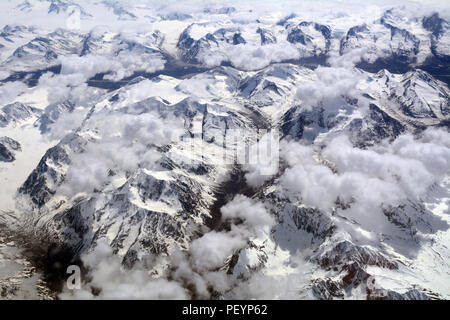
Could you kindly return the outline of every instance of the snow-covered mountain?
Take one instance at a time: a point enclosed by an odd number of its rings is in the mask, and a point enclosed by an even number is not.
[[[273,2],[251,10],[245,4],[196,6],[147,3],[126,4],[122,1],[27,1],[9,1],[1,5],[16,21],[0,26],[0,264],[7,272],[0,272],[1,298],[177,298],[200,299],[279,298],[300,299],[446,299],[450,298],[449,267],[450,132],[449,63],[447,11],[424,6],[423,10],[378,7],[378,16],[348,6],[337,15],[306,8],[277,7]],[[79,264],[84,272],[82,289],[72,291],[65,286],[68,265]]]

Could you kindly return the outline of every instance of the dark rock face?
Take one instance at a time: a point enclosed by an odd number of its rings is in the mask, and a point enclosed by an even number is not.
[[[438,37],[440,37],[445,31],[445,30],[447,23],[444,19],[440,18],[439,14],[437,13],[433,13],[432,15],[428,17],[424,17],[422,20],[422,24],[425,29],[431,32],[432,32],[433,36]]]
[[[35,116],[40,114],[40,110],[31,107],[23,104],[19,102],[14,102],[16,103],[9,104],[0,109],[0,127],[5,127],[11,124],[17,124],[23,121],[25,121]]]
[[[439,83],[428,73],[422,70],[415,70],[405,74],[401,83],[402,95],[394,92],[397,88],[388,86],[390,93],[389,99],[395,103],[399,104],[402,112],[407,116],[413,119],[441,119],[450,113],[450,98],[447,89]],[[438,92],[437,101],[433,101],[423,98],[420,93],[420,89],[421,83],[425,83],[429,87]],[[443,116],[439,115],[440,112]]]
[[[358,262],[354,262],[344,266],[343,270],[347,273],[346,274],[342,279],[342,284],[344,288],[352,287],[355,288],[365,283],[369,280],[370,276]]]
[[[391,269],[398,269],[398,264],[372,248],[358,246],[348,241],[345,240],[338,243],[331,249],[318,255],[314,259],[324,268],[329,268],[331,269],[336,267],[341,268],[343,267],[348,268],[348,263],[356,263],[360,266],[366,266],[371,265]],[[355,267],[351,267],[349,271],[355,271]]]
[[[323,113],[323,109],[319,108],[315,111],[311,110],[304,110],[300,111],[297,107],[292,107],[289,111],[285,113],[282,120],[281,131],[284,136],[290,136],[296,140],[304,139],[304,132],[306,127],[316,124],[319,129],[324,129],[326,126],[324,120]],[[308,137],[309,141],[310,139],[314,140],[315,137]]]
[[[412,289],[404,293],[399,293],[392,290],[386,290],[378,289],[368,293],[367,298],[369,300],[431,300],[431,297],[425,293],[416,289]]]
[[[392,10],[387,10],[378,22],[381,25],[386,28],[385,35],[388,31],[390,37],[384,36],[390,43],[390,49],[385,49],[381,57],[369,62],[364,59],[357,64],[358,67],[370,72],[377,72],[383,68],[395,73],[405,73],[417,67],[418,62],[417,58],[423,45],[423,39],[420,39],[410,30],[401,29],[396,22],[397,18]],[[422,18],[421,24],[424,29],[430,32],[430,48],[432,55],[428,56],[426,60],[420,62],[422,68],[428,71],[441,80],[448,83],[448,77],[443,76],[448,73],[446,66],[450,60],[448,51],[444,42],[447,41],[446,33],[450,32],[450,26],[447,21],[439,17],[438,13],[433,14]],[[341,55],[355,48],[369,47],[372,42],[376,48],[375,42],[379,35],[373,35],[371,30],[372,26],[366,24],[362,24],[349,29],[346,34],[340,41],[340,53]],[[391,51],[388,55],[386,50]]]
[[[284,209],[292,213],[291,214],[294,222],[298,229],[302,229],[309,233],[314,235],[316,238],[325,239],[333,234],[336,227],[331,220],[327,215],[314,208],[300,207],[296,207],[289,204]]]
[[[340,283],[337,283],[329,278],[325,279],[318,279],[313,283],[312,292],[314,296],[318,299],[322,300],[343,299],[344,297],[344,293],[341,287]]]
[[[271,31],[262,28],[258,28],[257,31],[258,34],[259,32],[261,39],[261,45],[276,43],[277,42],[276,38]]]
[[[71,4],[60,0],[52,0],[49,7],[48,12],[49,13],[55,12],[56,13],[60,13],[60,11],[67,11],[67,10],[69,6]]]
[[[368,289],[371,288],[376,288],[375,281],[373,277],[366,271],[366,266],[376,266],[389,269],[398,269],[398,265],[396,261],[390,259],[373,248],[359,246],[345,240],[338,243],[324,252],[317,253],[312,259],[318,263],[324,269],[339,272],[341,276],[339,280],[323,279],[325,280],[318,280],[313,284],[312,291],[313,295],[319,299],[336,299],[343,298],[346,291],[350,291],[354,288],[362,287],[367,289],[367,299],[377,299],[374,297],[381,297],[380,289]],[[402,299],[407,297],[394,292],[390,291],[387,299]]]
[[[312,293],[315,298],[322,300],[345,299],[345,292],[349,287],[355,287],[359,285],[366,287],[366,298],[369,300],[432,300],[433,295],[416,289],[410,289],[404,293],[400,293],[395,291],[377,288],[375,280],[372,278],[360,268],[359,268],[354,264],[349,267],[347,276],[346,276],[340,281],[333,280],[329,278],[323,279],[318,279],[313,282],[312,289]]]
[[[7,162],[11,162],[15,160],[15,158],[13,154],[6,148],[4,144],[0,143],[0,161]]]
[[[442,41],[446,41],[444,35],[445,33],[450,32],[450,27],[449,23],[445,20],[439,17],[439,13],[435,13],[430,16],[423,18],[422,23],[423,27],[427,30],[431,32],[431,50],[433,54],[439,61],[445,64],[450,61],[450,56],[448,52],[441,52],[438,47],[439,43]]]
[[[304,45],[306,45],[312,42],[312,41],[313,40],[300,29],[298,28],[293,30],[288,34],[287,41],[288,41],[292,43],[300,43]]]
[[[6,67],[15,72],[29,72],[57,67],[61,63],[57,60],[60,55],[73,54],[79,55],[83,46],[84,35],[66,30],[58,29],[46,35],[39,35],[27,43],[15,49],[12,55],[7,59],[2,62],[2,67]]]
[[[307,27],[312,26],[315,30],[320,32],[325,42],[325,47],[321,53],[321,54],[325,54],[329,51],[330,47],[331,31],[329,27],[324,25],[312,22],[307,22],[305,21],[300,23],[295,27],[290,30],[287,37],[287,41],[294,43],[299,43],[305,46],[311,45],[312,41],[312,37],[303,31],[303,27]]]
[[[282,116],[280,129],[283,136],[305,141],[313,142],[319,133],[325,133],[336,126],[344,124],[341,129],[349,134],[349,138],[355,146],[363,148],[374,145],[385,139],[392,141],[401,134],[411,129],[418,132],[431,125],[444,125],[447,118],[450,113],[450,101],[448,90],[425,71],[415,70],[404,74],[401,78],[396,80],[393,75],[383,69],[372,78],[377,81],[378,85],[372,84],[373,88],[379,88],[376,99],[366,92],[357,99],[349,99],[342,96],[342,105],[339,110],[345,111],[338,114],[334,111],[330,113],[326,111],[326,107],[321,101],[313,109],[306,109],[295,106],[291,108]],[[361,116],[348,121],[347,110],[356,110],[361,107],[362,101],[369,104],[368,111]],[[422,86],[431,92],[437,93],[434,99],[428,99],[423,96]],[[386,99],[389,103],[381,102],[381,99]]]
[[[177,48],[178,48],[182,51],[182,55],[183,61],[190,63],[199,63],[197,56],[202,48],[209,48],[210,46],[207,38],[203,39],[195,40],[190,36],[190,27],[184,30],[180,36],[177,44]]]
[[[369,108],[370,110],[369,119],[366,121],[362,119],[356,119],[351,122],[349,126],[353,143],[361,147],[366,147],[379,142],[384,139],[388,139],[393,140],[402,133],[405,132],[406,128],[401,122],[391,117],[377,106],[374,104],[370,104]]]
[[[182,58],[184,62],[196,64],[203,63],[199,59],[199,53],[208,52],[213,48],[221,48],[221,46],[225,44],[236,45],[247,43],[237,28],[222,28],[218,29],[212,33],[209,33],[197,40],[193,39],[190,34],[194,24],[192,24],[183,31],[178,40],[177,47],[182,53]]]
[[[240,35],[242,34],[236,33],[233,36],[233,45],[244,44],[246,43],[245,39]]]
[[[63,182],[65,177],[61,173],[53,164],[58,166],[70,164],[70,159],[66,150],[60,144],[48,150],[37,166],[30,175],[22,186],[18,190],[20,194],[27,195],[29,196],[33,204],[40,208],[44,206],[51,198],[55,192],[55,188]],[[82,139],[76,136],[71,137],[67,137],[67,140],[79,141],[81,146],[86,143]]]
[[[397,58],[401,60],[408,60],[414,61],[414,58],[410,58],[416,55],[419,51],[419,41],[416,36],[406,30],[397,27],[392,25],[386,22],[383,17],[380,21],[382,25],[383,25],[389,29],[391,33],[391,40],[397,36],[401,39],[406,43],[412,43],[412,49],[405,49],[399,48],[393,53]]]
[[[385,51],[382,58],[378,58],[383,61],[373,61],[369,64],[385,65],[401,63],[408,65],[416,61],[416,56],[419,52],[420,41],[415,35],[408,31],[400,28],[391,24],[389,19],[382,17],[378,23],[385,28],[384,37],[391,43],[389,54]],[[370,28],[367,24],[363,24],[350,28],[340,42],[340,55],[344,54],[355,48],[362,48],[371,43],[375,44],[376,40],[378,36],[374,36]],[[368,62],[363,59],[361,66]],[[394,62],[389,63],[392,59]]]
[[[204,13],[217,14],[224,14],[228,15],[233,13],[236,12],[236,8],[232,7],[222,7],[220,8],[208,8],[204,9]]]
[[[346,38],[347,39],[350,37],[358,37],[360,33],[366,32],[369,31],[369,30],[366,24],[361,24],[363,25],[355,26],[350,28],[347,33]]]
[[[388,219],[390,223],[404,230],[413,236],[419,232],[426,234],[435,232],[438,230],[446,230],[449,226],[448,224],[437,217],[420,202],[415,202],[409,201],[405,203],[397,206],[386,206],[382,208],[382,212]]]
[[[192,17],[191,15],[180,12],[174,12],[162,16],[162,19],[165,20],[176,20],[181,21],[189,19],[193,18]]]
[[[21,151],[21,147],[20,143],[8,137],[0,137],[0,161],[7,162],[13,162],[15,159],[15,152],[17,152]]]

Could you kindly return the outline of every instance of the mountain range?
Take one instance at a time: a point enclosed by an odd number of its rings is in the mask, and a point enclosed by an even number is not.
[[[142,3],[131,5],[121,1],[30,0],[2,2],[5,21],[21,21],[0,26],[0,294],[3,299],[107,298],[194,299],[449,299],[450,295],[450,131],[450,41],[449,11],[424,5],[421,11],[408,6],[378,7],[376,16],[357,7],[342,8],[335,14],[310,9],[281,8],[269,1],[254,11],[248,3],[228,6]],[[69,265],[81,266],[83,289],[70,291],[65,284]]]

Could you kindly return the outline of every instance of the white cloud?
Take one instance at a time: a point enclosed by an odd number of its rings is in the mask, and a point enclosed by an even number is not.
[[[279,140],[280,138],[277,132],[272,131],[263,135],[259,140],[259,141],[249,147],[248,153],[249,157],[248,163],[243,166],[246,172],[245,177],[248,184],[253,187],[259,187],[276,174],[279,169]],[[245,150],[239,151],[241,154],[245,154]]]
[[[230,233],[224,233],[212,231],[207,233],[202,237],[193,241],[190,248],[190,252],[193,260],[197,268],[201,270],[204,269],[215,269],[223,265],[227,257],[231,256],[236,250],[245,246],[246,242],[244,238],[240,236],[236,236]]]
[[[334,139],[319,153],[313,146],[304,146],[293,142],[284,144],[283,152],[289,167],[280,179],[282,185],[292,197],[299,198],[306,205],[316,207],[325,211],[329,211],[335,206],[335,202],[338,198],[346,203],[352,203],[350,208],[345,211],[346,216],[352,216],[372,230],[383,227],[383,217],[379,213],[382,205],[399,205],[407,200],[418,201],[425,194],[429,187],[450,172],[450,150],[448,146],[450,134],[444,130],[428,129],[422,137],[416,138],[408,134],[400,136],[390,145],[386,143],[366,150],[353,147],[346,136],[341,136]],[[330,165],[318,162],[317,158],[326,159]],[[329,166],[333,167],[337,172],[333,171]]]
[[[61,74],[66,75],[81,75],[85,82],[97,74],[104,73],[110,73],[105,76],[105,79],[118,80],[131,76],[134,72],[141,71],[151,73],[164,68],[164,61],[160,55],[142,52],[121,51],[116,55],[101,55],[89,54],[85,56],[70,55],[60,57],[60,61],[62,66]]]
[[[374,53],[369,51],[367,48],[363,47],[364,48],[356,48],[345,53],[339,56],[337,52],[331,52],[330,56],[327,61],[332,67],[339,68],[345,68],[350,69],[363,60],[368,61],[374,61],[378,58],[386,56],[379,52],[377,56],[374,56]]]
[[[51,73],[45,73],[40,78],[38,84],[38,88],[46,89],[50,94],[47,95],[49,104],[60,103],[68,100],[74,102],[76,105],[95,100],[96,95],[96,89],[88,87],[86,83],[85,84],[86,78],[81,73],[71,74],[60,74],[56,75]]]
[[[80,126],[85,118],[89,109],[80,107],[71,112],[61,114],[57,120],[53,123],[48,126],[50,130],[46,136],[47,139],[52,140],[61,140],[63,137],[72,132]]]
[[[63,299],[111,299],[115,300],[122,299],[172,299],[174,300],[187,299],[187,295],[186,291],[179,283],[161,278],[153,278],[142,268],[137,268],[129,270],[123,269],[120,258],[114,254],[110,246],[104,242],[100,242],[96,247],[96,249],[83,257],[83,261],[86,267],[90,268],[92,280],[80,290],[64,291],[59,297]],[[101,289],[99,295],[95,296],[91,293],[91,288]]]
[[[288,42],[282,41],[282,42],[260,46],[244,44],[240,44],[232,47],[231,46],[227,53],[228,57],[233,66],[239,69],[246,70],[259,70],[269,65],[270,63],[279,62],[292,59],[293,60],[298,59],[300,56],[297,48]]]
[[[348,69],[344,67],[325,67],[319,66],[315,71],[318,80],[302,83],[297,90],[297,97],[302,100],[304,107],[309,108],[317,107],[320,102],[328,113],[338,109],[345,101],[342,96],[354,97],[359,95],[357,88],[358,83],[364,78],[363,73],[355,69]]]
[[[231,290],[236,290],[237,296],[244,298],[254,298],[272,296],[273,291],[268,295],[262,295],[258,292],[257,288],[275,288],[277,283],[275,279],[267,276],[251,278],[244,282],[227,273],[227,268],[221,269],[232,255],[246,248],[249,240],[254,239],[263,233],[267,235],[274,224],[274,220],[261,203],[238,194],[232,201],[222,208],[223,219],[232,223],[231,230],[219,232],[213,230],[194,240],[188,249],[183,251],[176,249],[167,258],[163,258],[164,273],[154,277],[149,276],[153,264],[147,269],[140,263],[130,270],[124,270],[121,264],[121,260],[105,241],[100,242],[92,252],[82,257],[85,266],[90,269],[89,280],[83,284],[81,290],[65,291],[58,297],[65,299],[182,299],[192,298],[209,299],[214,290],[224,293]],[[92,293],[92,288],[100,289],[100,294],[94,297]],[[232,225],[238,217],[243,222],[238,225]]]
[[[28,87],[23,83],[18,81],[14,82],[8,82],[0,86],[0,105],[5,105],[14,102],[18,96],[22,94],[26,91]]]
[[[71,55],[61,56],[59,59],[62,67],[61,72],[62,75],[78,74],[82,75],[84,80],[87,80],[92,77],[99,73],[105,73],[111,71],[119,70],[121,66],[118,62],[113,59],[108,59],[104,56],[90,54],[85,56]]]
[[[221,208],[222,218],[226,220],[227,219],[241,219],[244,221],[244,225],[254,230],[261,230],[267,227],[272,227],[275,223],[274,219],[266,210],[263,204],[242,195],[237,195],[233,200],[223,207]]]
[[[268,44],[263,46],[250,44],[240,44],[232,46],[228,46],[222,51],[201,52],[199,55],[199,59],[206,65],[211,67],[220,65],[223,61],[229,61],[235,68],[248,71],[261,69],[268,66],[270,63],[279,62],[292,59],[293,60],[298,59],[300,56],[298,49],[290,43],[286,41],[282,41],[278,43]]]
[[[155,150],[155,146],[162,146],[178,139],[184,132],[183,123],[178,119],[170,116],[164,119],[157,114],[152,112],[138,115],[126,114],[119,112],[102,111],[93,114],[85,124],[85,129],[96,133],[96,139],[88,143],[84,152],[73,154],[71,158],[71,163],[67,170],[65,182],[58,191],[70,197],[80,192],[87,192],[103,185],[109,178],[108,173],[110,169],[116,171],[131,171],[136,169],[140,166],[150,169],[161,169],[158,164],[161,154]]]

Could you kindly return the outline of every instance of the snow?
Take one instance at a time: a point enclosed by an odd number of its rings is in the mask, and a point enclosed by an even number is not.
[[[177,45],[179,36],[183,31],[189,24],[189,22],[181,21],[158,21],[153,24],[154,28],[158,30],[162,30],[164,37],[164,41],[162,47],[165,51],[172,55],[176,56],[177,52]]]
[[[375,278],[378,285],[386,289],[390,289],[402,293],[408,291],[411,287],[415,286],[429,290],[432,293],[439,294],[442,299],[450,299],[450,284],[448,280],[450,277],[450,233],[448,228],[445,230],[438,230],[434,236],[432,241],[423,243],[422,248],[415,257],[408,259],[406,256],[396,255],[400,262],[400,270],[389,270],[371,266],[367,268],[368,273],[372,274]],[[434,187],[429,193],[424,202],[425,206],[450,226],[450,176],[447,176],[440,186]]]
[[[0,162],[0,211],[15,211],[15,201],[14,199],[17,189],[24,183],[28,176],[37,165],[47,150],[56,144],[58,141],[49,141],[41,135],[39,128],[33,126],[33,120],[16,127],[0,128],[0,135],[9,137],[17,141],[21,144],[22,151],[16,154],[16,161],[9,163]]]
[[[42,88],[38,88],[34,89],[31,89],[27,92],[23,94],[16,99],[16,102],[20,102],[26,105],[27,105],[43,110],[49,105],[48,98],[48,89]]]
[[[91,119],[73,127],[91,148],[83,149],[81,145],[63,145],[69,151],[69,160],[76,162],[77,155],[87,153],[96,162],[95,144],[106,140],[101,131],[102,113],[116,115],[120,124],[125,107],[155,97],[167,114],[176,107],[180,114],[182,138],[160,146],[156,140],[143,145],[142,149],[155,151],[166,163],[146,166],[142,165],[139,153],[133,154],[136,141],[129,141],[131,146],[122,156],[126,165],[120,166],[92,191],[83,190],[65,196],[56,180],[49,176],[45,184],[57,191],[41,210],[29,214],[38,216],[42,224],[61,224],[53,232],[68,241],[82,240],[86,250],[93,250],[96,244],[90,236],[97,233],[109,243],[119,241],[117,254],[122,257],[136,249],[140,258],[147,251],[143,239],[165,245],[169,256],[175,247],[188,248],[191,240],[207,229],[203,218],[211,216],[211,205],[216,204],[223,184],[229,182],[231,170],[236,168],[236,143],[222,143],[227,130],[236,128],[245,129],[241,139],[254,143],[258,127],[279,128],[287,111],[311,107],[314,116],[339,119],[331,125],[322,125],[316,118],[302,128],[301,143],[313,144],[315,162],[324,163],[319,151],[334,137],[348,133],[352,122],[365,121],[362,126],[371,127],[366,107],[372,102],[389,116],[405,125],[407,131],[414,132],[418,127],[439,125],[450,118],[441,111],[441,105],[448,103],[449,90],[443,83],[423,78],[417,73],[393,74],[385,70],[375,75],[350,67],[350,75],[357,80],[352,88],[342,89],[337,85],[349,79],[334,78],[327,82],[320,78],[320,71],[340,73],[342,69],[322,66],[313,70],[291,64],[272,64],[258,71],[244,72],[248,65],[241,65],[241,70],[229,67],[217,67],[183,79],[161,75],[93,96],[80,97],[85,87],[73,88],[67,84],[31,88],[13,100],[44,110],[61,88],[70,92],[67,99],[82,100],[74,109],[84,109]],[[387,228],[370,230],[358,218],[358,213],[333,208],[329,213],[314,212],[302,218],[312,226],[300,225],[286,205],[306,209],[303,203],[285,198],[278,179],[269,177],[268,184],[255,191],[254,197],[268,205],[279,220],[272,233],[264,232],[250,239],[255,246],[242,248],[234,274],[262,275],[283,285],[285,291],[274,294],[278,298],[311,298],[312,281],[328,278],[340,283],[345,271],[325,270],[312,260],[313,249],[329,250],[340,240],[348,240],[351,245],[374,249],[378,253],[389,254],[389,259],[399,263],[399,270],[392,270],[369,265],[361,267],[374,277],[380,287],[403,293],[415,287],[450,299],[450,177],[446,177],[441,185],[434,186],[422,201],[435,217],[424,216],[422,222],[432,224],[425,219],[438,219],[438,227],[428,233],[418,232],[409,239],[405,235],[406,231],[386,220]],[[69,40],[78,45],[95,25],[108,25],[94,30],[96,54],[107,60],[115,47],[117,38],[171,55],[176,61],[183,53],[177,45],[180,34],[188,28],[190,36],[196,41],[225,27],[240,33],[248,45],[239,45],[241,55],[254,54],[260,44],[259,26],[270,30],[282,44],[291,29],[304,20],[329,25],[332,31],[331,54],[338,56],[340,41],[351,27],[367,22],[369,30],[350,40],[347,48],[363,48],[369,50],[364,57],[372,61],[404,49],[413,53],[415,43],[393,33],[378,20],[383,14],[382,6],[367,6],[362,10],[349,7],[337,11],[318,9],[315,3],[305,3],[286,28],[275,23],[292,12],[288,5],[279,12],[270,11],[270,3],[262,3],[253,9],[250,3],[237,4],[237,11],[230,15],[206,15],[198,7],[188,11],[195,17],[182,21],[164,21],[156,8],[142,4],[129,9],[138,19],[118,17],[112,9],[104,9],[102,2],[80,1],[91,17],[84,17]],[[36,117],[24,123],[0,129],[0,136],[7,136],[19,142],[22,148],[12,163],[0,163],[0,211],[20,216],[19,207],[28,201],[25,196],[16,203],[16,192],[48,150],[61,141],[51,140],[34,125]],[[40,26],[36,31],[15,36],[13,45],[0,39],[0,58],[4,61],[18,47],[38,36],[45,36],[59,26],[67,26],[70,12],[47,15],[48,3],[34,0],[31,13],[17,11],[9,1],[0,15],[1,22],[23,21]],[[408,16],[389,15],[388,22],[413,34],[419,41],[419,52],[410,55],[418,66],[432,55],[430,33],[422,27],[420,19],[408,10]],[[75,199],[89,203],[80,212],[87,220],[87,238],[80,239],[63,220],[57,221],[55,217],[75,205]],[[300,27],[312,39],[309,45],[295,44],[303,56],[315,56],[325,49],[327,43],[322,34],[311,25]],[[17,57],[11,64],[3,64],[0,78],[6,78],[14,68],[27,70],[50,65],[49,61],[32,57],[29,62]],[[202,54],[227,58],[233,45],[221,40],[204,48]],[[3,263],[5,240],[0,236],[0,277],[12,277],[11,269],[21,269],[14,261]],[[299,98],[298,92],[309,85],[318,87],[319,101],[307,107],[309,96]],[[62,177],[75,165],[48,161],[47,165]],[[354,86],[357,92],[370,94],[374,99],[359,97],[357,105],[341,102],[343,95],[353,96]],[[345,299],[365,298],[365,286],[345,291]],[[449,52],[448,31],[437,42],[436,49],[440,54]],[[320,93],[336,89],[323,113],[316,112],[325,100]],[[337,229],[318,237],[311,228],[326,228],[328,223]],[[183,101],[207,104],[183,113]],[[108,133],[119,140],[127,135],[115,127]],[[152,34],[157,31],[162,33],[162,44],[154,43]],[[62,56],[69,51],[57,44],[53,49]],[[147,199],[144,187],[145,182],[152,193]],[[299,124],[304,120],[295,116],[290,120]],[[171,13],[171,3],[162,9]],[[264,197],[272,193],[281,199]],[[164,117],[160,122],[169,127]],[[97,172],[104,174],[104,165]],[[151,223],[152,231],[144,230]],[[234,194],[226,195],[227,202]],[[165,227],[173,231],[164,233]]]

